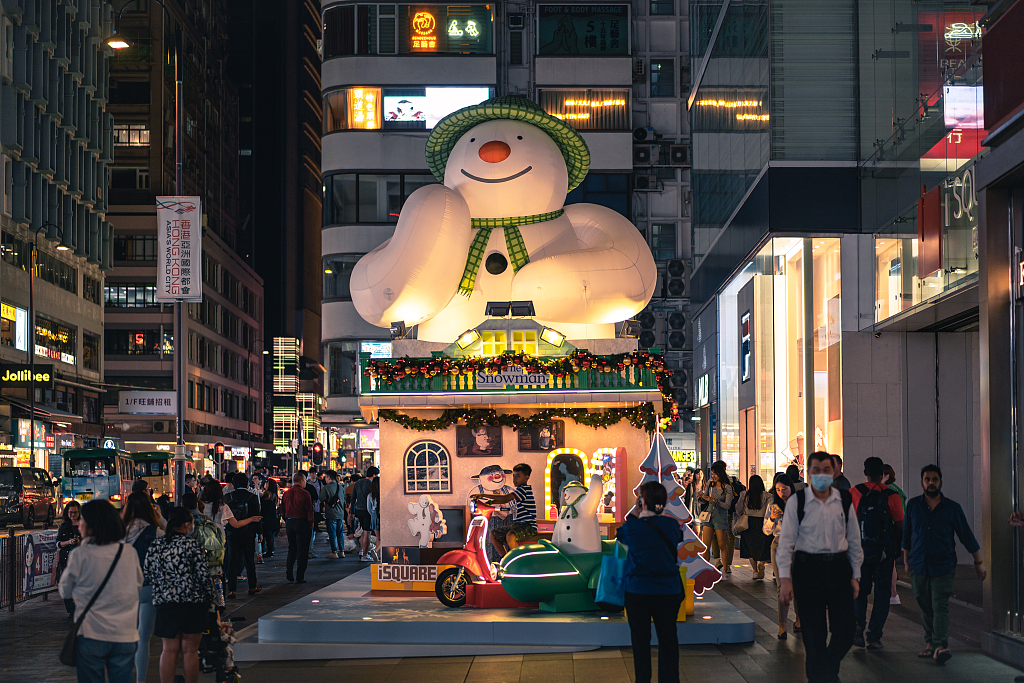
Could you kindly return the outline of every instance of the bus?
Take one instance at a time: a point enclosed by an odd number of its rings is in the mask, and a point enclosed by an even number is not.
[[[174,467],[173,463],[174,455],[168,451],[151,451],[147,452],[130,453],[130,456],[135,465],[137,478],[145,479],[152,489],[154,499],[165,494],[174,500]],[[196,471],[193,458],[186,452],[185,473],[195,475]]]
[[[136,477],[135,467],[128,452],[109,449],[76,449],[63,452],[63,476],[61,484],[62,503],[66,504],[72,500],[82,503],[97,499],[107,499],[118,509],[130,493]]]

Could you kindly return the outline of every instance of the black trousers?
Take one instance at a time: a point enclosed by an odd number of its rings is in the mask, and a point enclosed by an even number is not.
[[[307,566],[312,530],[308,520],[300,518],[291,518],[286,520],[286,527],[288,542],[288,549],[286,565],[286,577],[293,577],[293,567],[298,559],[298,572],[294,575],[296,580],[303,580]]]
[[[676,622],[682,597],[682,593],[670,594],[641,594],[626,592],[624,603],[631,635],[636,683],[650,683],[652,674],[651,659],[651,625],[652,619],[659,643],[658,662],[658,683],[679,683],[679,651]]]
[[[228,592],[235,592],[237,585],[237,578],[244,562],[249,590],[254,589],[257,585],[257,578],[255,564],[255,534],[245,528],[234,532],[226,538],[229,549],[228,554],[229,562],[227,580],[227,586]]]
[[[806,658],[806,672],[809,683],[830,683],[837,679],[842,659],[851,648],[855,627],[853,591],[851,581],[853,572],[845,553],[833,555],[815,555],[797,551],[792,567],[792,582],[801,625]],[[827,631],[831,631],[830,641]]]

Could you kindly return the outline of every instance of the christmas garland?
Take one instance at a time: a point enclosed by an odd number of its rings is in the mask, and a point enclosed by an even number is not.
[[[508,352],[494,357],[452,357],[371,359],[364,370],[364,374],[386,384],[390,384],[407,376],[433,377],[439,374],[458,375],[473,375],[481,371],[496,374],[501,372],[502,368],[513,365],[521,366],[527,374],[548,374],[562,379],[581,370],[593,370],[604,373],[619,372],[631,365],[649,368],[653,371],[664,405],[663,418],[672,421],[678,418],[678,409],[672,389],[668,386],[668,379],[673,373],[665,367],[664,358],[660,355],[638,350],[630,353],[604,356],[596,356],[584,350],[575,350],[567,356],[548,358],[540,358],[521,352]],[[627,411],[636,409],[615,409],[605,413],[593,413],[589,415],[610,415],[617,411]],[[610,424],[626,418],[624,414]],[[607,426],[599,423],[592,426]]]
[[[654,431],[659,418],[650,402],[645,402],[636,407],[608,409],[602,412],[591,412],[584,408],[545,409],[531,415],[523,415],[512,413],[500,414],[492,409],[446,409],[437,419],[427,420],[407,415],[394,410],[380,409],[379,414],[380,420],[392,421],[408,429],[421,432],[442,430],[461,422],[470,427],[485,426],[503,426],[518,430],[522,428],[539,427],[555,418],[568,418],[581,425],[593,428],[605,428],[627,419],[635,428],[643,428],[649,433]]]

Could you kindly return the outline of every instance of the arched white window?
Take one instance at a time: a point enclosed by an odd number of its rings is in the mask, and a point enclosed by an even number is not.
[[[443,445],[435,441],[426,440],[415,443],[407,450],[405,458],[405,485],[406,493],[430,492],[435,493],[451,493],[450,472],[450,455]]]

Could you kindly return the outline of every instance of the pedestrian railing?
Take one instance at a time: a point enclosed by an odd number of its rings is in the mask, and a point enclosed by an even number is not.
[[[6,608],[13,611],[15,605],[36,596],[49,594],[57,590],[57,579],[56,566],[58,554],[56,546],[56,530],[51,530],[14,536],[13,530],[9,530],[8,535],[0,537],[0,609]]]

